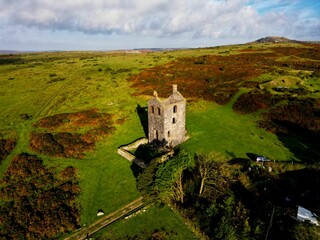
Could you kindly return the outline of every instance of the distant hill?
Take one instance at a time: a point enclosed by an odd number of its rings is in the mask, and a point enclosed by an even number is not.
[[[13,54],[22,53],[20,51],[8,50],[0,50],[0,54]]]
[[[292,40],[284,37],[270,36],[266,36],[268,37],[261,38],[253,42],[250,43],[297,43],[300,41]]]
[[[133,50],[139,51],[142,52],[155,52],[170,51],[177,50],[186,49],[184,48],[134,48]]]
[[[35,52],[33,51],[25,51],[11,50],[0,50],[0,54],[2,55],[13,54],[30,53]]]

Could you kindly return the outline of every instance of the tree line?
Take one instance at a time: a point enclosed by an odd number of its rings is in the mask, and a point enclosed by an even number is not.
[[[274,221],[280,224],[274,227],[269,235],[273,237],[277,235],[282,237],[286,235],[285,239],[299,239],[302,230],[306,233],[305,236],[312,236],[316,230],[311,226],[306,226],[297,222],[283,221],[286,207],[280,206],[279,199],[276,193],[281,191],[280,187],[288,180],[279,180],[279,174],[269,173],[267,169],[257,166],[250,167],[249,159],[235,159],[228,161],[219,153],[203,154],[192,154],[183,149],[179,149],[172,158],[163,163],[151,161],[150,165],[137,176],[137,187],[143,196],[146,203],[168,204],[176,210],[186,219],[193,224],[194,229],[208,239],[264,239],[266,234],[274,206],[277,206],[277,213]]]

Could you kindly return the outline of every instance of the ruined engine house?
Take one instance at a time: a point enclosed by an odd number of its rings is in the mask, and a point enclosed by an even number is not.
[[[179,91],[177,89],[177,85],[173,85],[173,90],[172,95],[165,99],[160,99],[156,91],[154,91],[153,96],[148,102],[148,136],[149,144],[155,140],[163,141],[164,139],[169,147],[174,147],[182,143],[186,140],[186,101]]]

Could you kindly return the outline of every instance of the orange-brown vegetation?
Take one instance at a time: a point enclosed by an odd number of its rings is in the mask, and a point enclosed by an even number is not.
[[[233,105],[233,109],[238,112],[243,113],[249,113],[254,112],[261,109],[268,109],[271,105],[273,97],[273,95],[266,91],[265,91],[254,90],[247,93],[242,94]]]
[[[97,109],[90,109],[92,110],[87,110],[79,112],[71,113],[64,113],[46,117],[40,120],[34,124],[34,127],[43,128],[53,131],[61,131],[76,132],[79,128],[84,127],[90,127],[92,128],[111,125],[110,124],[112,117],[110,114],[103,113],[99,113]]]
[[[135,76],[130,79],[133,83],[133,87],[137,88],[136,94],[150,94],[153,90],[157,90],[162,97],[170,91],[172,83],[178,84],[179,88],[183,95],[189,98],[203,98],[206,100],[215,101],[220,104],[225,104],[238,92],[240,83],[257,77],[265,71],[263,69],[255,67],[255,61],[251,61],[246,54],[240,54],[225,57],[210,55],[191,58],[185,58],[163,65],[148,69]]]
[[[294,88],[276,87],[272,90],[283,93],[273,95],[267,89],[261,90],[255,89],[241,95],[233,105],[233,109],[240,113],[250,113],[262,110],[262,113],[258,122],[258,126],[267,130],[277,135],[284,145],[292,151],[297,158],[307,163],[316,163],[320,158],[320,153],[316,150],[320,148],[320,100],[305,96],[311,92],[303,88]]]
[[[265,109],[265,110],[288,98],[290,96],[284,95],[275,95],[271,94],[268,90],[261,90],[255,89],[247,93],[242,94],[233,105],[233,109],[237,112],[242,113],[250,113],[255,112],[259,110]]]
[[[287,56],[291,55],[314,60],[320,60],[320,48],[319,44],[316,44],[312,45],[306,45],[307,48],[288,47],[278,47],[270,48],[274,51],[280,54]]]
[[[289,94],[277,95],[273,95],[266,90],[252,90],[252,91],[242,94],[233,105],[234,110],[240,113],[251,113],[260,110],[264,110],[258,123],[258,126],[278,135],[279,139],[289,148],[290,148],[295,155],[306,162],[312,163],[316,162],[320,158],[320,154],[316,149],[320,149],[320,101],[317,99],[298,96],[300,97],[293,97]],[[290,138],[297,139],[295,140],[300,143],[297,145],[291,145]]]
[[[112,115],[104,113],[100,113],[95,109],[89,110],[73,113],[63,113],[43,118],[33,125],[35,126],[37,131],[33,131],[30,136],[30,148],[34,151],[42,154],[56,157],[75,158],[80,158],[84,157],[86,152],[95,148],[95,142],[110,134],[114,131]],[[80,130],[80,134],[76,132]],[[47,130],[42,131],[43,128]]]
[[[271,109],[267,112],[263,114],[263,120],[260,121],[260,126],[269,130],[276,133],[287,133],[288,129],[295,128],[296,131],[300,130],[302,134],[305,131],[306,134],[312,132],[316,135],[316,133],[320,131],[320,101],[312,98],[296,99],[293,98],[289,100],[288,104],[283,104]]]
[[[58,157],[72,158],[80,158],[84,157],[84,152],[91,150],[95,147],[95,142],[91,139],[86,140],[84,135],[76,133],[69,133],[65,132],[59,133],[44,133],[32,132],[30,136],[30,145],[31,149],[39,153],[46,155]]]
[[[14,148],[16,144],[16,140],[14,139],[9,138],[7,139],[0,139],[0,162],[8,156]]]
[[[76,170],[72,167],[67,167],[59,173],[52,168],[48,168],[44,166],[41,159],[33,155],[25,154],[20,154],[14,158],[11,164],[0,181],[0,197],[1,201],[0,208],[0,239],[51,239],[59,237],[62,234],[74,230],[80,226],[80,213],[76,198],[80,191],[76,175]]]
[[[227,56],[207,55],[198,57],[182,58],[172,62],[152,68],[143,71],[137,75],[131,77],[132,86],[136,88],[136,95],[144,94],[149,95],[156,89],[161,96],[165,96],[170,90],[172,84],[178,84],[180,90],[185,97],[194,99],[203,98],[210,101],[214,101],[220,104],[225,104],[237,93],[240,87],[251,87],[256,85],[255,78],[266,72],[274,71],[276,67],[287,68],[301,70],[309,70],[319,72],[320,66],[320,62],[314,61],[318,59],[319,47],[307,48],[306,46],[296,47],[279,47],[281,46],[255,50],[251,49],[247,49],[239,54]],[[292,56],[288,59],[284,60],[280,59],[287,56]]]
[[[263,109],[267,110],[262,115],[261,119],[259,122],[259,126],[277,134],[286,134],[291,130],[304,135],[317,136],[320,130],[320,101],[313,98],[295,98],[288,95],[273,95],[266,91],[253,90],[240,96],[233,106],[234,110],[241,113],[251,113]],[[287,100],[279,104],[282,100]]]

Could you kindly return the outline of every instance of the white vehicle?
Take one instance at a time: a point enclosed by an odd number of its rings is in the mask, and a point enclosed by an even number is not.
[[[256,156],[256,162],[266,162],[271,161],[266,157],[262,156],[258,156],[257,158]]]

